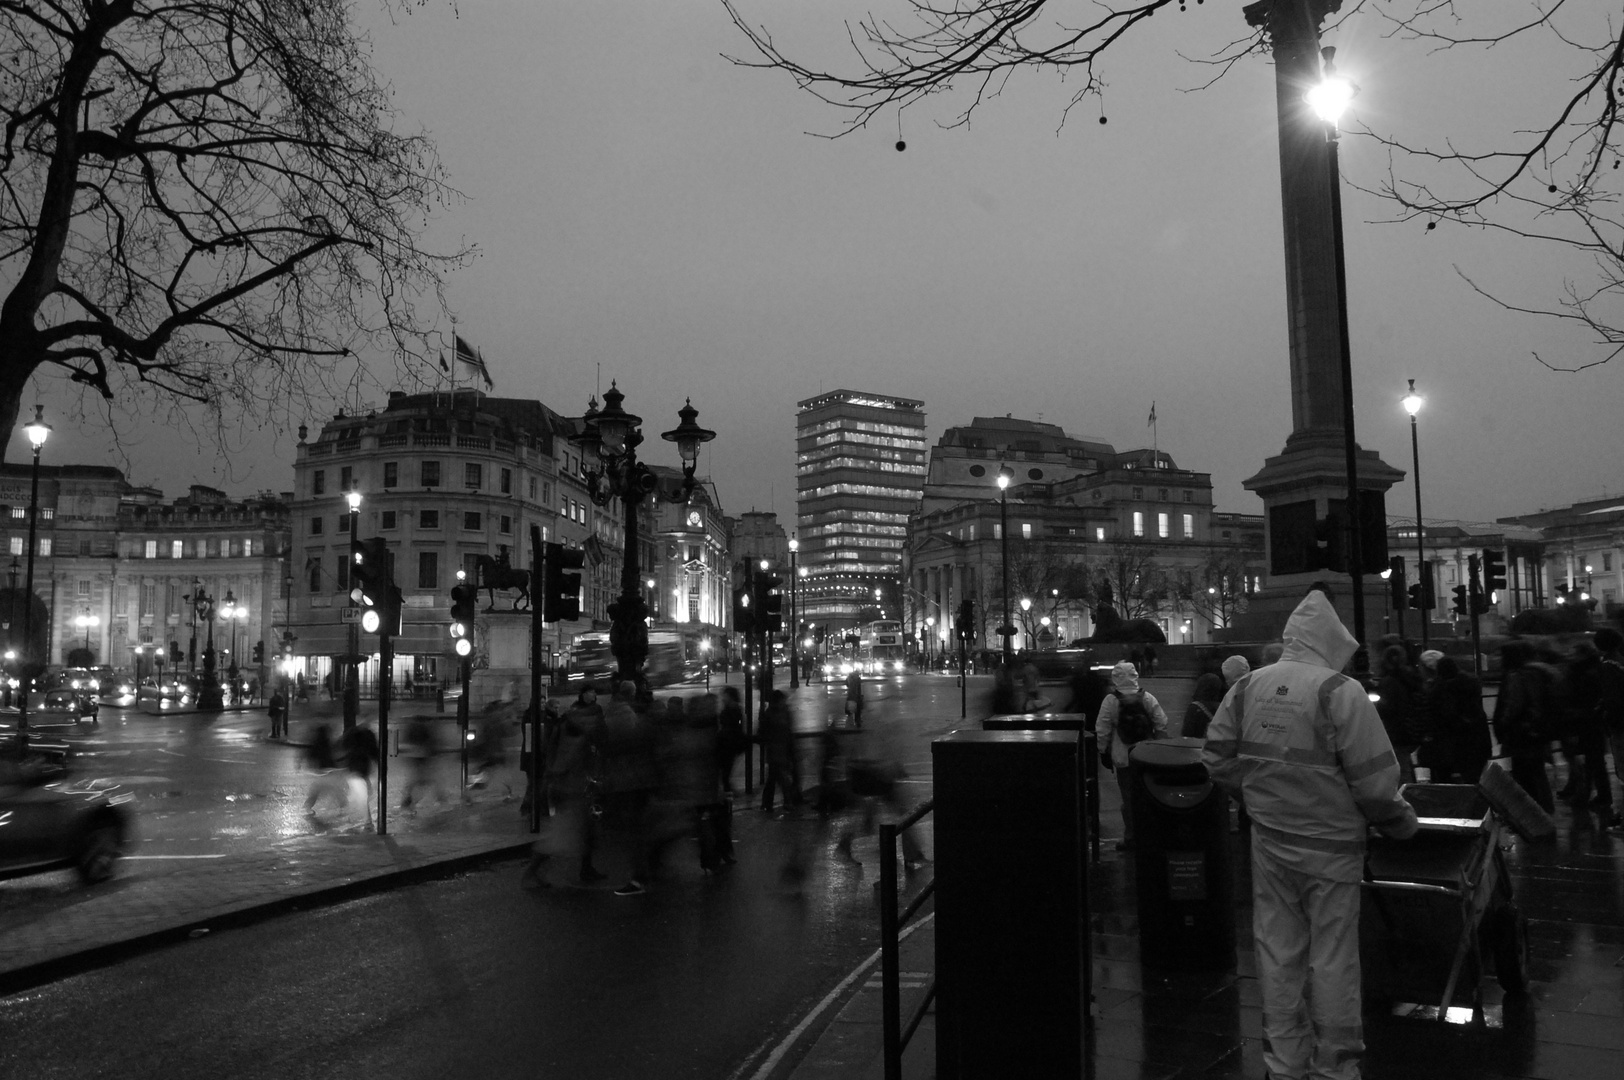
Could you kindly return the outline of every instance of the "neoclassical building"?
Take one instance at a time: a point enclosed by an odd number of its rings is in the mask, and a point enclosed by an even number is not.
[[[1069,437],[1060,426],[1006,417],[977,417],[968,425],[948,429],[932,449],[920,510],[910,521],[906,558],[905,624],[917,640],[931,636],[933,649],[951,644],[951,627],[962,600],[975,602],[977,647],[998,649],[1003,607],[1003,517],[1009,518],[1010,605],[1017,648],[1053,647],[1093,633],[1093,605],[1104,581],[1111,581],[1114,606],[1125,615],[1154,619],[1173,643],[1205,642],[1224,627],[1259,584],[1264,569],[1262,516],[1219,512],[1212,505],[1211,475],[1179,468],[1169,455],[1149,449],[1119,452],[1099,439]],[[1006,493],[996,487],[1000,471],[1010,478]]]
[[[285,622],[289,531],[288,495],[267,493],[237,500],[218,490],[194,484],[186,495],[167,502],[159,490],[131,485],[117,468],[91,465],[41,466],[33,592],[49,615],[43,640],[48,664],[64,664],[73,648],[87,649],[95,662],[144,674],[162,649],[167,667],[177,653],[182,667],[199,667],[212,628],[221,671],[231,666],[233,637],[238,669],[264,674],[253,661],[254,646],[263,643],[268,660],[274,655],[278,628]],[[0,519],[7,527],[8,587],[20,591],[25,584],[31,466],[0,466]],[[21,641],[21,626],[6,626],[8,645]],[[228,595],[236,618],[227,621],[224,614]]]

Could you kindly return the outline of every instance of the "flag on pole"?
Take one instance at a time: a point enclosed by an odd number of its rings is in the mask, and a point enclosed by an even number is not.
[[[449,375],[451,370],[442,350],[439,355],[439,364],[443,372]]]
[[[1155,402],[1153,401],[1147,421],[1147,426],[1154,426],[1157,420]]]
[[[488,391],[493,388],[493,383],[479,351],[470,345],[459,335],[454,335],[454,354],[457,362],[470,368],[482,378]]]

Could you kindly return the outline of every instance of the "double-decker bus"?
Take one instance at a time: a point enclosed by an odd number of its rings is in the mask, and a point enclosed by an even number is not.
[[[700,628],[672,627],[651,627],[648,633],[648,651],[643,670],[651,686],[666,686],[702,677],[704,658],[700,645],[705,635]],[[592,631],[577,634],[574,641],[568,678],[571,683],[611,679],[619,666],[611,651],[609,632]]]
[[[906,670],[906,642],[901,622],[883,620],[869,623],[861,628],[857,659],[864,674],[876,675],[901,673]]]

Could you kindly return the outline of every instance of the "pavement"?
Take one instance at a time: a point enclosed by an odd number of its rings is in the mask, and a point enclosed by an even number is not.
[[[335,821],[327,829],[225,856],[165,856],[143,863],[138,852],[117,881],[92,889],[79,889],[69,873],[28,878],[22,902],[0,903],[0,993],[12,993],[158,945],[302,907],[333,903],[372,890],[443,875],[486,861],[520,856],[531,842],[515,802],[481,790],[472,805],[454,804],[412,817],[391,816],[389,836],[377,836],[354,819]],[[1485,979],[1488,1024],[1440,1023],[1412,1005],[1366,1012],[1367,1076],[1435,1080],[1442,1060],[1453,1078],[1551,1080],[1616,1074],[1624,1039],[1624,840],[1601,829],[1589,812],[1560,807],[1554,844],[1512,843],[1508,856],[1518,903],[1530,919],[1531,991],[1526,1000],[1506,999],[1491,977]],[[1121,828],[1115,783],[1102,784],[1104,852],[1091,874],[1088,916],[1096,987],[1089,1055],[1095,1080],[1241,1080],[1262,1076],[1259,1000],[1251,940],[1250,880],[1243,833],[1229,838],[1236,869],[1238,964],[1230,971],[1200,975],[1145,968],[1139,961],[1133,863],[1110,844]],[[868,1080],[883,1077],[878,953],[863,961],[731,1074],[729,1080]],[[904,1016],[924,992],[935,972],[934,926],[928,903],[901,945]],[[904,1078],[935,1077],[935,1014],[929,1011],[904,1055]],[[1176,725],[1188,696],[1187,680],[1146,680]],[[928,750],[909,763],[910,802],[929,794]],[[955,717],[919,730],[921,738],[962,723]],[[907,879],[910,890],[929,880],[929,871]]]

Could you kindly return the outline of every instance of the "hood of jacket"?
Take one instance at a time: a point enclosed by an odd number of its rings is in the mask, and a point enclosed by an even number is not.
[[[1127,695],[1137,694],[1140,690],[1136,668],[1131,662],[1121,661],[1112,667],[1111,678],[1112,688],[1120,694]]]
[[[1357,641],[1341,622],[1331,602],[1317,589],[1306,595],[1289,617],[1283,633],[1284,651],[1281,660],[1309,663],[1341,671],[1357,650]]]

